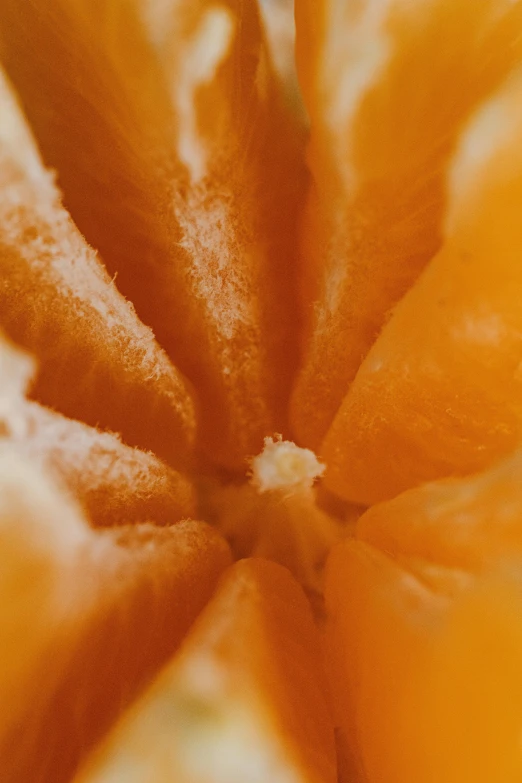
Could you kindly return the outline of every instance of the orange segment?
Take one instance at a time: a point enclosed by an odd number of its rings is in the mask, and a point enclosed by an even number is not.
[[[211,593],[219,574],[230,560],[225,544],[214,532],[199,523],[185,522],[169,529],[142,525],[102,533],[90,531],[76,507],[61,497],[33,467],[3,445],[0,451],[0,577],[3,600],[0,609],[0,692],[3,710],[0,720],[0,755],[2,759],[2,780],[11,783],[29,780],[41,783],[68,783],[79,760],[106,730],[174,650]]]
[[[14,340],[37,354],[41,369],[32,392],[35,397],[73,417],[120,431],[128,442],[154,449],[179,464],[186,456],[194,436],[195,423],[193,406],[187,386],[155,341],[150,330],[140,323],[131,305],[122,298],[94,253],[88,247],[63,208],[49,172],[44,169],[9,85],[0,72],[0,105],[3,119],[0,135],[0,269],[2,280],[0,287],[0,324]]]
[[[480,475],[465,479],[446,479],[411,490],[394,499],[369,509],[357,522],[357,539],[335,546],[327,563],[328,652],[336,716],[351,753],[361,759],[370,783],[379,781],[427,783],[500,780],[515,783],[522,773],[520,746],[520,717],[522,706],[522,594],[519,575],[522,546],[522,460],[520,452]]]
[[[522,424],[522,378],[520,360],[522,318],[519,293],[522,276],[518,253],[522,238],[518,215],[522,207],[522,158],[519,141],[522,134],[522,113],[519,99],[522,88],[522,73],[518,72],[480,109],[462,137],[449,174],[449,192],[444,245],[414,287],[404,297],[365,360],[323,444],[322,454],[328,465],[326,485],[347,498],[369,503],[388,498],[411,486],[444,475],[471,473],[490,464],[497,457],[509,452],[519,443]]]
[[[418,675],[435,631],[448,603],[413,573],[403,569],[378,551],[362,543],[349,540],[334,547],[327,565],[327,579],[325,595],[328,621],[327,640],[330,679],[336,722],[352,756],[365,771],[369,783],[384,781],[388,783],[428,783],[424,777],[416,778],[418,771],[413,758],[417,751],[418,713],[411,713],[408,699],[418,682]]]
[[[328,571],[327,604],[329,616],[330,669],[338,723],[355,756],[360,757],[368,782],[407,783],[460,783],[464,781],[516,783],[522,772],[520,745],[522,622],[520,583],[507,568],[477,584],[460,574],[418,561],[394,562],[364,543],[350,541],[338,546],[332,553]]]
[[[361,2],[357,0],[296,0],[298,66],[312,127],[308,158],[313,177],[303,228],[302,242],[306,271],[302,286],[307,318],[303,366],[293,395],[292,420],[297,438],[317,450],[364,358],[395,305],[414,282],[442,242],[442,221],[445,205],[444,172],[461,127],[475,106],[493,90],[522,56],[522,5],[510,0],[485,0],[478,6],[465,0]]]
[[[522,622],[520,582],[515,572],[521,568],[518,562],[513,574],[502,575],[480,587],[456,606],[435,646],[433,656],[424,670],[426,696],[420,724],[426,726],[418,744],[425,759],[429,758],[429,770],[424,760],[425,779],[455,783],[462,781],[516,783],[522,778],[522,755],[520,751],[520,716],[522,712],[522,680],[520,663],[522,656]]]
[[[259,451],[264,435],[284,427],[289,384],[294,365],[295,314],[294,225],[302,182],[297,139],[283,108],[264,43],[255,0],[171,0],[167,2],[103,3],[36,0],[28,4],[5,0],[0,21],[0,53],[23,101],[47,161],[58,170],[68,207],[89,241],[98,249],[121,290],[132,300],[144,322],[153,326],[158,339],[198,389],[203,420],[200,437],[211,458],[231,467],[244,469],[244,458]]]
[[[187,638],[181,652],[95,756],[77,781],[97,783],[124,775],[127,783],[149,780],[159,783],[175,780],[181,783],[205,783],[286,782],[333,783],[336,779],[332,728],[324,696],[318,640],[306,599],[286,570],[268,561],[253,559],[238,562],[225,576],[218,591]]]
[[[374,506],[361,516],[357,524],[357,536],[393,556],[402,555],[443,563],[449,566],[469,570],[481,570],[494,561],[522,555],[522,451],[518,452],[483,473],[464,479],[444,479],[412,489],[387,502]]]
[[[129,524],[139,522],[173,523],[184,517],[195,516],[195,498],[192,486],[187,478],[171,469],[151,454],[128,447],[115,434],[103,432],[66,418],[35,403],[26,402],[24,395],[35,367],[30,358],[8,344],[0,335],[0,375],[2,382],[0,393],[0,435],[7,437],[14,452],[39,463],[81,503],[91,522],[97,525]]]
[[[332,554],[328,570],[327,604],[329,617],[330,670],[337,720],[353,754],[360,759],[368,782],[407,783],[460,783],[464,781],[516,783],[522,772],[520,745],[522,622],[520,583],[515,575],[520,563],[476,583],[460,572],[415,560],[394,562],[365,543],[349,541],[338,546]]]
[[[104,432],[61,416],[33,403],[24,403],[16,409],[14,427],[10,429],[8,420],[4,422],[9,432],[11,445],[17,453],[40,463],[57,481],[61,482],[82,505],[91,522],[103,526],[150,522],[171,524],[183,518],[195,517],[195,497],[190,481],[150,453],[126,446],[116,435]]]

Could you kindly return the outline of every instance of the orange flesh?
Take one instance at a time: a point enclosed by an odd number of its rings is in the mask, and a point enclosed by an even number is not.
[[[471,587],[462,575],[424,566],[421,561],[408,561],[406,569],[361,542],[349,542],[333,552],[328,572],[327,603],[330,609],[329,642],[332,652],[330,673],[334,688],[338,721],[353,753],[361,758],[368,780],[421,783],[500,780],[515,783],[522,773],[519,731],[522,690],[520,666],[522,635],[521,593],[515,570],[506,570]]]
[[[143,525],[99,533],[90,531],[76,508],[64,500],[38,473],[3,445],[1,529],[2,547],[2,676],[0,680],[3,709],[0,724],[0,751],[4,781],[68,781],[79,761],[172,652],[211,593],[220,572],[230,561],[226,546],[218,536],[200,523],[186,522],[167,529]],[[28,499],[27,486],[33,489]]]
[[[97,526],[128,525],[135,522],[152,521],[156,523],[171,524],[181,519],[195,516],[195,503],[194,491],[189,480],[149,453],[128,447],[115,436],[67,419],[34,403],[28,403],[16,411],[16,429],[10,440],[18,454],[40,463],[63,484],[83,506],[91,522]]]
[[[483,0],[477,8],[462,0],[296,0],[298,69],[311,126],[305,174],[303,120],[288,59],[290,35],[272,32],[269,47],[255,0],[2,0],[0,19],[0,96],[0,329],[35,356],[36,362],[0,339],[0,778],[7,783],[107,783],[114,774],[132,783],[364,783],[518,783],[522,778],[522,595],[519,578],[522,549],[520,234],[522,199],[522,0]],[[275,436],[290,431],[320,458]],[[265,463],[262,441],[284,451]],[[231,557],[242,557],[214,590]],[[183,518],[196,516],[216,525],[217,531]]]
[[[487,0],[479,5],[441,0],[413,4],[400,0],[372,3],[297,0],[298,42],[301,33],[301,71],[305,98],[311,118],[311,136],[308,157],[313,177],[304,221],[302,250],[305,264],[303,296],[308,321],[305,331],[302,368],[292,398],[292,423],[303,444],[318,449],[364,358],[386,321],[391,308],[400,300],[441,245],[445,197],[445,169],[463,124],[477,105],[498,85],[520,59],[522,10],[518,3]]]
[[[282,429],[290,376],[294,368],[296,307],[293,229],[303,171],[298,160],[299,139],[281,105],[253,2],[230,0],[220,10],[204,0],[179,0],[165,14],[144,2],[102,10],[89,3],[60,0],[22,4],[8,0],[3,4],[0,25],[0,53],[18,90],[47,162],[58,168],[67,206],[88,240],[99,250],[122,292],[131,299],[144,322],[151,325],[162,345],[194,384],[198,394],[201,443],[213,460],[244,470],[245,458],[259,451],[265,434]]]
[[[516,453],[484,473],[464,479],[445,479],[413,489],[388,502],[376,505],[363,514],[357,524],[357,535],[392,556],[402,555],[421,558],[429,562],[441,562],[450,567],[476,572],[496,562],[522,555],[522,495],[521,490],[522,468],[522,453]]]
[[[99,260],[87,245],[63,208],[49,172],[45,170],[8,82],[0,70],[0,104],[3,120],[0,142],[0,267],[2,278],[0,289],[0,326],[18,343],[39,355],[40,367],[32,393],[41,402],[58,407],[65,414],[121,432],[130,444],[152,448],[179,465],[191,450],[195,427],[193,403],[184,380],[170,363],[150,332],[138,319],[132,307],[120,295]]]
[[[393,496],[412,485],[444,475],[460,475],[479,470],[515,448],[520,438],[522,411],[519,401],[522,389],[519,366],[521,320],[518,287],[522,279],[518,259],[522,162],[518,140],[522,131],[522,115],[518,99],[522,85],[522,73],[517,71],[478,112],[465,132],[448,175],[449,192],[444,245],[427,269],[397,306],[360,369],[320,450],[329,467],[325,484],[347,498],[368,504]],[[373,478],[376,474],[382,478],[377,485]]]
[[[408,684],[416,682],[417,666],[421,665],[432,627],[438,623],[444,602],[407,572],[402,570],[378,551],[359,543],[345,542],[332,550],[327,572],[326,598],[329,621],[327,631],[331,685],[336,721],[353,756],[364,769],[369,781],[380,780],[396,783],[412,780],[410,755],[416,751],[408,710],[404,708]]]
[[[392,500],[370,508],[357,522],[356,539],[334,547],[328,563],[326,594],[330,672],[338,722],[352,754],[361,758],[369,780],[462,781],[519,780],[522,770],[519,730],[522,690],[520,663],[522,636],[521,597],[519,579],[522,532],[521,456],[518,452],[483,473],[466,479],[445,479],[413,489]]]
[[[216,594],[185,641],[179,656],[101,750],[80,780],[95,783],[124,771],[129,783],[150,779],[161,783],[170,781],[173,774],[180,783],[225,779],[226,773],[230,781],[270,779],[274,781],[297,780],[307,783],[327,783],[335,780],[334,738],[323,688],[319,641],[305,597],[286,569],[261,559],[248,559],[237,562],[225,575]],[[246,725],[243,748],[235,747],[236,756],[221,770],[219,756],[212,760],[218,769],[211,770],[213,729],[225,736],[227,724]],[[190,757],[187,749],[193,744],[200,760]]]
[[[519,576],[521,547],[521,464],[519,453],[488,471],[470,479],[447,479],[420,487],[368,510],[357,523],[357,539],[335,546],[328,563],[326,594],[330,672],[337,720],[352,754],[361,759],[369,780],[462,781],[519,780],[522,769],[519,730],[522,690],[521,662],[522,622]]]
[[[69,419],[36,403],[26,401],[25,394],[31,378],[35,371],[34,362],[4,340],[0,333],[0,374],[4,384],[0,392],[0,435],[8,440],[12,452],[34,464],[38,464],[81,504],[91,524],[98,526],[124,525],[151,521],[162,524],[171,524],[183,518],[194,516],[196,503],[194,488],[187,477],[173,470],[153,455],[125,445],[117,436]]]

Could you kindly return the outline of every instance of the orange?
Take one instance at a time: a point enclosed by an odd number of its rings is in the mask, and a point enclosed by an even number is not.
[[[186,639],[179,655],[123,721],[78,779],[90,783],[100,783],[123,774],[129,783],[147,780],[166,783],[174,778],[181,783],[226,781],[233,783],[294,780],[309,783],[327,783],[336,780],[334,737],[323,687],[319,641],[305,597],[285,569],[261,558],[238,561],[225,575],[217,592]]]
[[[97,783],[115,780],[193,783],[492,783],[522,780],[521,451],[520,217],[522,205],[522,0],[418,0],[296,0],[297,66],[306,111],[296,94],[288,0],[232,0],[3,0],[0,12],[0,280],[0,328],[25,354],[0,338],[0,776],[7,783]]]
[[[100,431],[64,417],[24,398],[25,388],[34,370],[31,360],[7,344],[0,335],[0,374],[3,384],[0,394],[0,433],[8,438],[12,452],[41,465],[81,503],[91,522],[97,525],[127,524],[150,521],[171,524],[182,518],[195,515],[195,500],[193,487],[186,477],[170,468],[153,455],[127,446],[114,434]]]
[[[485,473],[466,479],[447,479],[417,488],[368,510],[357,523],[357,539],[335,546],[328,563],[326,595],[330,670],[336,717],[352,754],[359,757],[370,781],[417,781],[421,783],[499,780],[516,783],[522,773],[519,726],[522,703],[522,671],[520,667],[522,636],[522,596],[519,577],[522,548],[522,465],[520,452]]]
[[[327,604],[330,614],[329,639],[337,721],[354,757],[358,757],[368,781],[434,783],[466,781],[516,783],[522,772],[520,753],[520,712],[522,708],[522,681],[520,662],[522,635],[521,593],[517,570],[521,569],[519,559],[493,576],[470,582],[461,572],[418,560],[393,560],[362,542],[347,542],[333,551],[328,573]]]
[[[65,208],[42,162],[7,78],[0,95],[8,119],[0,139],[0,261],[3,278],[0,324],[21,345],[36,352],[37,368],[31,394],[39,403],[23,399],[30,372],[24,359],[1,345],[0,361],[8,367],[5,409],[0,410],[3,444],[16,476],[0,516],[14,542],[6,554],[13,585],[4,584],[0,598],[13,622],[5,624],[12,664],[5,680],[7,713],[0,731],[0,757],[6,781],[68,782],[82,760],[122,715],[133,716],[128,707],[175,649],[211,593],[230,555],[222,538],[198,522],[173,522],[196,511],[190,480],[175,469],[195,470],[192,455],[195,427],[208,458],[243,473],[265,434],[285,425],[285,404],[295,360],[296,310],[293,230],[303,172],[299,159],[300,132],[283,107],[253,4],[185,6],[168,31],[133,20],[131,6],[120,10],[121,43],[114,39],[114,19],[100,17],[95,6],[55,3],[4,6],[0,15],[0,55],[18,89],[47,162],[56,165],[66,204],[103,259],[89,248]],[[181,657],[174,657],[167,671],[175,671],[215,634],[224,616],[231,624],[223,643],[223,674],[232,690],[241,660],[243,688],[236,697],[261,766],[271,764],[283,780],[290,766],[302,781],[335,780],[334,734],[325,695],[319,639],[307,600],[287,571],[265,561],[250,561],[234,568]],[[291,502],[284,481],[271,502],[282,543],[292,543],[291,562],[301,578],[317,584],[330,541],[338,537],[337,523],[315,508],[314,473]],[[128,295],[194,386],[175,369],[118,289]],[[28,47],[25,67],[12,55],[12,45]],[[276,199],[271,188],[275,172],[285,174]],[[138,722],[147,714],[147,700],[135,702]],[[27,655],[21,657],[22,627],[28,629]],[[57,127],[49,121],[55,100],[60,102]],[[76,503],[80,503],[92,524],[109,529],[90,530]],[[205,50],[209,59],[200,73],[195,61]],[[132,85],[138,67],[143,78],[139,92]],[[236,68],[246,75],[238,94]],[[159,746],[150,763],[162,762]],[[131,447],[152,447],[155,455]]]
[[[428,562],[440,562],[449,567],[476,572],[488,567],[495,561],[522,555],[522,452],[519,450],[485,472],[465,479],[448,478],[427,484],[404,493],[391,501],[373,506],[357,522],[357,535],[392,556],[404,556],[420,558]]]
[[[0,756],[2,760],[2,779],[8,783],[27,781],[68,782],[78,762],[173,651],[210,595],[221,570],[226,566],[230,557],[222,540],[204,525],[188,521],[169,528],[141,525],[100,532],[90,530],[76,505],[65,498],[27,460],[23,460],[7,445],[0,445],[0,514],[1,564],[0,645],[2,661],[0,691],[3,708],[0,723]]]
[[[91,521],[97,525],[131,524],[135,522],[153,521],[157,523],[170,524],[196,515],[196,502],[191,482],[182,474],[174,470],[152,454],[127,446],[115,435],[92,428],[49,411],[34,403],[25,405],[20,411],[20,417],[27,434],[15,436],[12,441],[17,452],[43,464],[57,479],[63,483],[82,505]]]
[[[19,344],[37,353],[41,365],[31,395],[68,415],[121,432],[128,443],[154,449],[178,466],[188,458],[194,438],[195,422],[194,406],[188,387],[146,327],[137,319],[134,309],[118,292],[100,261],[87,245],[61,204],[59,194],[49,173],[44,168],[9,83],[0,70],[0,110],[2,118],[0,135],[0,326]]]
[[[283,109],[254,2],[231,0],[218,4],[205,0],[176,0],[165,4],[144,2],[95,4],[81,0],[32,0],[28,4],[5,0],[0,19],[0,55],[19,93],[48,165],[57,168],[66,203],[81,231],[101,254],[119,289],[132,300],[142,320],[151,326],[173,360],[196,386],[201,417],[200,440],[213,461],[242,470],[245,458],[260,450],[265,434],[282,430],[291,375],[295,366],[296,278],[293,235],[302,179],[298,133]]]
[[[446,202],[446,169],[464,123],[476,106],[494,90],[521,59],[522,6],[509,0],[485,0],[478,6],[463,0],[428,0],[417,4],[405,0],[363,1],[355,0],[296,0],[298,66],[311,125],[308,159],[312,177],[303,229],[302,250],[306,270],[301,284],[306,320],[303,341],[303,359],[292,400],[292,421],[297,436],[305,445],[318,450],[362,362],[394,308],[443,243]],[[335,446],[344,442],[347,427],[333,436],[321,454],[330,462]],[[352,486],[349,497],[366,502],[376,499],[367,492],[357,496]],[[355,449],[347,451],[347,462],[352,462]],[[348,492],[336,481],[336,491]]]
[[[369,504],[427,480],[446,475],[461,475],[478,470],[515,448],[520,439],[522,421],[520,359],[520,331],[522,327],[518,290],[521,279],[518,258],[520,235],[518,212],[522,197],[522,157],[518,151],[522,117],[518,100],[522,86],[522,72],[516,71],[478,111],[463,135],[448,174],[448,200],[443,247],[398,305],[359,370],[320,449],[329,467],[326,485],[347,498]]]

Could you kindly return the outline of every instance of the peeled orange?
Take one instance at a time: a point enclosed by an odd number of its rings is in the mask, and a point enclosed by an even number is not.
[[[0,10],[0,779],[4,783],[437,783],[518,783],[522,778],[522,591],[522,308],[520,267],[522,196],[522,0],[294,0],[3,0]]]

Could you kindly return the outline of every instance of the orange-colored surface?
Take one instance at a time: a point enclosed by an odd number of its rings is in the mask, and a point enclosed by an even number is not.
[[[299,134],[284,111],[263,40],[255,4],[244,0],[229,0],[219,6],[208,0],[184,0],[164,4],[143,2],[98,4],[60,0],[4,1],[0,18],[0,54],[18,90],[48,164],[57,168],[68,208],[89,241],[100,251],[119,289],[132,300],[142,320],[153,327],[159,341],[196,387],[202,423],[199,437],[210,459],[243,470],[246,458],[260,450],[265,434],[282,430],[291,374],[296,364],[295,219],[303,181]]]
[[[76,506],[61,496],[37,470],[4,443],[0,450],[1,621],[0,625],[1,677],[0,755],[3,782],[67,783],[80,759],[112,723],[175,648],[211,594],[219,574],[229,562],[228,550],[218,535],[200,523],[184,522],[167,529],[140,524],[97,533],[89,529]]]
[[[520,752],[520,714],[522,707],[522,675],[519,662],[522,651],[522,593],[517,575],[521,560],[515,561],[494,576],[471,581],[461,572],[413,558],[395,561],[363,542],[348,542],[333,551],[328,571],[327,604],[330,614],[329,635],[331,674],[336,705],[336,718],[354,756],[359,758],[369,781],[432,783],[458,783],[463,781],[517,783],[522,773],[522,758]]]
[[[333,729],[324,694],[319,640],[305,596],[286,569],[261,558],[238,561],[224,576],[217,592],[188,636],[179,654],[97,754],[78,780],[100,783],[113,775],[124,775],[127,783],[149,780],[159,783],[169,783],[174,778],[180,783],[227,780],[231,783],[297,780],[306,783],[327,783],[336,779]]]
[[[399,303],[361,367],[320,449],[328,465],[327,486],[345,497],[369,504],[392,496],[409,487],[440,476],[466,474],[487,466],[497,457],[510,451],[519,443],[522,422],[520,357],[522,322],[519,293],[522,276],[519,255],[522,237],[519,215],[522,198],[522,158],[519,141],[522,131],[522,113],[519,99],[522,88],[522,71],[516,71],[479,109],[463,134],[448,173],[448,198],[443,247],[413,287]]]
[[[95,526],[126,525],[138,522],[154,522],[158,524],[170,524],[195,515],[196,509],[195,489],[187,476],[175,471],[152,454],[125,445],[115,434],[90,427],[82,422],[72,420],[26,399],[27,388],[35,372],[35,362],[26,354],[6,341],[0,334],[0,434],[13,453],[44,469],[46,473],[81,504],[90,522]]]
[[[20,455],[39,462],[69,490],[83,506],[91,522],[96,526],[123,525],[149,521],[159,524],[172,524],[182,519],[196,516],[196,502],[194,490],[188,478],[172,469],[152,454],[127,446],[111,433],[102,432],[79,422],[70,420],[33,403],[26,403],[17,412],[16,428],[11,439],[13,446]]]
[[[496,561],[522,556],[522,452],[518,451],[487,471],[464,479],[442,479],[411,490],[390,501],[373,506],[358,521],[356,535],[392,556],[402,555],[421,558],[429,562],[440,562],[449,567],[475,572],[483,570]]]
[[[7,342],[0,333],[0,436],[8,441],[12,453],[39,465],[81,504],[90,522],[95,526],[126,525],[138,522],[154,522],[158,524],[173,524],[181,519],[195,516],[196,508],[195,490],[187,476],[176,472],[152,454],[124,445],[117,435],[87,426],[82,422],[71,420],[36,403],[27,401],[25,395],[31,378],[35,373],[35,364],[30,357]]]
[[[133,308],[118,292],[101,262],[87,245],[62,206],[50,172],[45,170],[9,83],[0,70],[0,111],[2,119],[0,134],[0,326],[21,345],[38,354],[39,372],[31,394],[40,401],[58,408],[65,414],[121,432],[129,444],[153,449],[179,465],[186,460],[194,439],[194,407],[188,387],[146,327],[137,318]]]
[[[311,126],[305,154],[306,120],[296,101],[287,0],[238,0],[1,0],[0,16],[0,130],[0,783],[113,783],[293,783],[518,783],[522,778],[522,514],[522,326],[520,252],[522,245],[522,0],[317,0],[296,0],[298,69]],[[232,557],[242,559],[218,582]]]
[[[395,306],[442,244],[446,201],[445,178],[447,165],[462,128],[473,109],[498,86],[522,56],[522,6],[503,0],[485,0],[478,5],[462,0],[360,2],[356,0],[297,0],[298,60],[311,127],[308,157],[312,177],[303,229],[302,250],[305,266],[302,291],[307,322],[303,339],[303,363],[293,395],[292,420],[296,436],[306,445],[318,449],[364,358]],[[332,457],[332,446],[323,454]]]
[[[356,539],[335,547],[328,562],[326,600],[329,618],[328,645],[336,715],[349,748],[361,758],[370,780],[434,782],[443,781],[518,781],[522,772],[518,721],[522,704],[522,610],[519,575],[522,550],[522,459],[519,451],[483,473],[464,479],[445,479],[412,489],[392,500],[370,508],[357,522]]]
[[[330,672],[337,720],[352,754],[360,759],[370,780],[434,782],[519,780],[522,773],[518,719],[522,705],[522,671],[519,666],[522,649],[522,594],[519,577],[522,548],[522,464],[519,452],[487,472],[468,479],[446,479],[411,490],[393,500],[370,508],[358,521],[356,538],[334,547],[328,563],[326,594]]]

